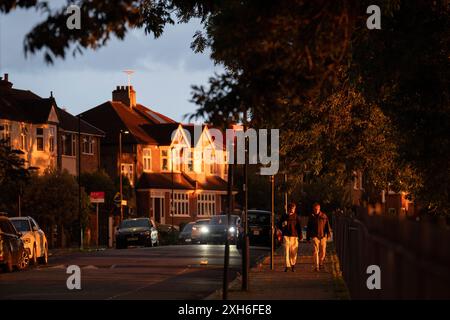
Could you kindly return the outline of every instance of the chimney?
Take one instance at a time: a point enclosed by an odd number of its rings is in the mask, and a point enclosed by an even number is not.
[[[135,107],[136,105],[136,93],[132,86],[116,86],[116,88],[112,93],[112,100],[114,101],[118,101],[123,103],[127,106],[131,108]]]
[[[9,81],[9,77],[8,73],[5,73],[3,78],[0,78],[0,89],[1,87],[12,88],[13,84],[10,82]]]

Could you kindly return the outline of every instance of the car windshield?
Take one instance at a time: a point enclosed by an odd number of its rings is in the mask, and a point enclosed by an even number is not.
[[[249,224],[263,225],[267,225],[270,224],[270,216],[269,214],[259,213],[250,213],[249,211],[248,216],[248,220]]]
[[[119,228],[121,229],[126,228],[132,228],[145,227],[149,227],[149,221],[146,219],[135,219],[137,220],[131,219],[133,220],[125,220],[121,223]]]
[[[215,216],[211,218],[210,223],[212,225],[224,225],[228,223],[227,218],[227,216],[223,215],[218,215],[220,216]],[[237,217],[235,216],[231,216],[231,219],[230,224],[236,224]]]
[[[24,232],[31,231],[29,222],[27,221],[29,220],[20,219],[22,220],[11,220],[11,221],[14,225],[16,229],[20,232]]]
[[[210,221],[208,220],[200,220],[202,221],[198,221],[197,220],[196,225],[205,225],[209,224]]]
[[[182,232],[189,232],[191,231],[194,224],[195,223],[189,223],[183,228]]]

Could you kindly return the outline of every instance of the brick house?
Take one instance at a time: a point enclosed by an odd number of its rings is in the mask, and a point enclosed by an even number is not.
[[[132,215],[153,217],[159,223],[176,225],[203,217],[208,217],[221,211],[226,188],[226,167],[221,160],[209,165],[205,160],[207,156],[222,160],[226,156],[222,148],[215,144],[208,131],[208,127],[181,124],[136,102],[136,93],[132,86],[119,86],[112,92],[112,100],[101,104],[81,114],[82,118],[105,132],[105,138],[101,142],[102,166],[111,177],[116,178],[120,173],[129,179],[136,193],[136,207],[131,210]],[[122,142],[122,156],[119,160],[119,142],[121,136]],[[171,206],[172,193],[174,201]]]

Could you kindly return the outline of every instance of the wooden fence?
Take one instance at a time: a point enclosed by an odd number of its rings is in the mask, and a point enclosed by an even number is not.
[[[394,217],[376,216],[370,216],[361,210],[356,216],[338,215],[333,215],[334,235],[334,240],[344,278],[349,289],[352,299],[450,299],[450,228],[444,223],[438,224],[427,221],[413,221]],[[380,267],[381,275],[381,289],[368,289],[367,280],[371,274],[366,273],[369,265],[376,265]]]

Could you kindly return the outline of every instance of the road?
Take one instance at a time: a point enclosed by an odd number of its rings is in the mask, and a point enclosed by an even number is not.
[[[68,254],[50,257],[48,266],[31,267],[27,270],[8,274],[0,272],[0,299],[153,299],[202,299],[222,287],[224,245],[187,245],[185,246],[163,246],[152,248],[130,248],[121,250],[111,249],[93,252]],[[67,279],[70,275],[65,272],[68,265],[78,265],[81,269],[81,290],[68,290],[66,284]],[[231,246],[230,255],[230,278],[234,279],[240,270],[241,256],[235,246]],[[255,263],[258,257],[269,252],[267,248],[252,247],[250,251],[251,255],[251,264]]]

